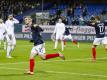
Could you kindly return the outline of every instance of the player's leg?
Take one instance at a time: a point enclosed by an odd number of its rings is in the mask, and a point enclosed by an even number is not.
[[[10,35],[6,37],[7,39],[7,58],[13,58],[10,56],[12,49],[11,47],[12,43],[11,36]]]
[[[6,39],[6,35],[4,35],[4,50],[6,50],[6,43],[7,43]]]
[[[64,46],[65,48],[66,44],[67,35],[64,35],[63,44],[64,42]]]
[[[57,49],[58,43],[59,36],[60,35],[56,34],[55,44],[54,49]]]
[[[64,43],[62,39],[61,41],[61,48],[63,52],[64,50]]]
[[[68,36],[68,37],[73,43],[73,44],[77,45],[78,49],[79,48],[79,44],[77,40],[73,39],[71,35]]]
[[[32,75],[34,74],[34,70],[35,62],[34,57],[37,55],[36,46],[32,48],[29,61],[29,71],[26,73]]]
[[[99,38],[95,38],[95,39],[92,46],[92,60],[95,61],[96,59],[96,48],[99,44],[100,46],[101,39]]]
[[[16,40],[15,36],[12,36],[12,49],[13,51],[16,45]]]
[[[1,33],[0,34],[0,49],[2,46],[3,37]]]
[[[104,37],[103,41],[102,39],[102,44],[104,45],[106,52],[107,50],[107,37]]]
[[[97,45],[92,45],[92,60],[95,61],[96,59],[96,49]]]
[[[12,58],[10,55],[12,50],[11,46],[11,42],[9,41],[7,45],[7,58]]]
[[[64,36],[62,35],[60,35],[61,44],[61,48],[63,52],[64,50],[64,44],[63,39],[64,41]]]
[[[52,58],[59,57],[64,60],[65,59],[64,55],[59,52],[57,53],[45,54],[45,48],[44,44],[43,44],[42,48],[40,44],[41,49],[40,47],[39,49],[41,50],[38,50],[38,53],[43,60],[51,59]]]

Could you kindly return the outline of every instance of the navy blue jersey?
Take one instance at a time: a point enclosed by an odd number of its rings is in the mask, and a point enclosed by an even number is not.
[[[96,23],[94,24],[96,25],[92,25],[95,27],[96,36],[97,38],[101,38],[105,37],[105,25],[107,25],[107,23],[105,22],[98,22]]]
[[[41,44],[45,43],[44,42],[41,35],[40,34],[41,31],[42,33],[43,29],[38,26],[36,27],[32,26],[31,28],[32,34],[32,38],[34,42],[34,46]]]
[[[69,27],[65,27],[65,30],[64,35],[69,35],[70,33],[70,29],[73,29]]]

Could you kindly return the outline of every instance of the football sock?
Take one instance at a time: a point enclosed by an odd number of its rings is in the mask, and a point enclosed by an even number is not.
[[[92,56],[93,60],[96,60],[96,48],[92,48]]]
[[[6,42],[4,40],[4,50],[6,50]]]
[[[61,42],[62,52],[64,49],[64,44],[62,40]]]
[[[11,51],[11,47],[12,46],[8,45],[7,50],[7,56],[10,56]]]
[[[66,40],[63,40],[64,44],[65,46],[66,44]]]
[[[12,50],[14,50],[15,46],[16,45],[12,45]]]
[[[30,59],[30,72],[33,72],[34,70],[34,63],[35,65],[34,59]]]
[[[58,43],[58,41],[55,41],[55,47],[54,47],[56,50]]]
[[[52,58],[59,57],[59,54],[57,53],[53,54],[46,54],[46,60]]]
[[[78,43],[77,40],[73,40],[73,43],[76,44]]]

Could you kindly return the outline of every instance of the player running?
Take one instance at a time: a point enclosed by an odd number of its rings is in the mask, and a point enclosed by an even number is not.
[[[33,75],[34,74],[34,66],[35,66],[35,61],[34,61],[34,58],[35,56],[39,55],[43,60],[46,60],[51,58],[60,57],[61,59],[66,59],[64,58],[63,54],[60,54],[61,53],[45,54],[45,44],[42,38],[41,34],[40,34],[43,30],[41,27],[39,27],[39,25],[36,25],[36,24],[33,25],[33,24],[28,26],[31,27],[31,31],[32,31],[32,37],[34,42],[34,46],[31,51],[29,63],[30,62],[30,68],[29,71],[26,74],[30,74],[30,75]],[[30,19],[29,19],[30,20]],[[30,22],[31,22],[31,21]]]
[[[61,22],[63,21],[60,19],[58,19],[58,24],[57,22],[54,30],[54,31],[52,35],[53,35],[57,36],[55,38],[55,44],[54,49],[57,49],[58,41],[59,40],[61,40],[62,52],[64,49],[64,42],[63,41],[65,29],[65,24]]]
[[[103,44],[105,48],[106,51],[107,49],[107,37],[105,37],[105,25],[107,25],[107,22],[102,22],[100,17],[98,15],[97,17],[93,18],[95,19],[89,24],[95,28],[96,36],[96,37],[93,42],[92,49],[92,58],[94,62],[96,59],[96,47],[101,44]]]
[[[7,53],[7,58],[12,58],[11,55],[11,51],[13,51],[16,45],[16,40],[14,32],[14,24],[20,23],[19,22],[19,21],[13,17],[12,13],[11,15],[8,16],[8,19],[5,23],[7,27],[7,33],[9,37],[9,40],[6,42],[8,42]]]
[[[64,47],[66,44],[66,40],[72,40],[70,41],[77,45],[78,49],[79,47],[79,42],[78,44],[77,40],[74,40],[71,35],[70,30],[71,29],[73,29],[67,26],[65,28],[64,38],[63,42],[64,40]]]

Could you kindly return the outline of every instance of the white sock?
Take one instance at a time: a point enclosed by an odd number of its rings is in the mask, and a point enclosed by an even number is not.
[[[7,56],[10,56],[11,50],[12,50],[10,45],[8,45],[7,50]]]
[[[16,45],[12,45],[11,50],[12,48],[12,52],[14,50],[15,46]]]
[[[4,40],[4,50],[6,50],[6,42]]]
[[[54,47],[56,50],[58,43],[58,41],[56,39],[55,43],[55,47]]]
[[[64,49],[64,43],[65,42],[61,41],[62,52]]]

